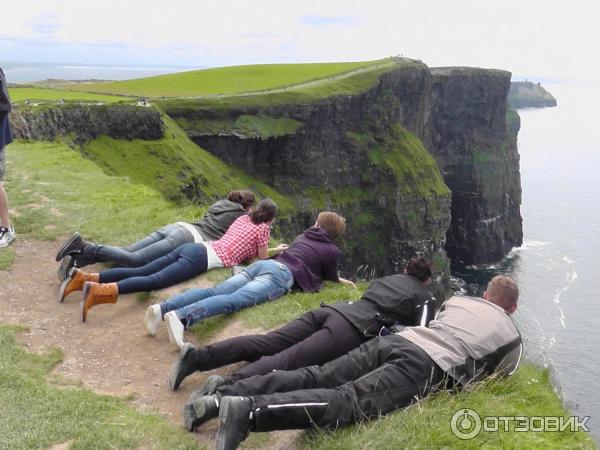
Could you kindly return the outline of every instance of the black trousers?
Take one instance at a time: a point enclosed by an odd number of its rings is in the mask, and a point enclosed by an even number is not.
[[[269,373],[274,370],[291,370],[306,366],[323,364],[361,345],[365,341],[360,332],[338,312],[330,308],[324,307],[307,313],[275,331],[262,335],[241,336],[206,346],[196,348],[193,355],[195,367],[199,370],[208,370],[241,361],[253,362],[232,375],[237,379]]]
[[[422,349],[398,335],[391,335],[380,338],[375,338],[346,354],[322,366],[313,366],[291,371],[280,371],[261,376],[253,376],[219,388],[217,392],[221,396],[250,396],[254,402],[255,420],[255,431],[265,431],[317,427],[334,427],[346,425],[406,407],[414,401],[445,385],[445,374]]]

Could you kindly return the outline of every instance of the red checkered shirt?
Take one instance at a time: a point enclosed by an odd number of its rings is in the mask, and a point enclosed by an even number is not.
[[[225,234],[218,240],[211,243],[213,248],[225,267],[228,267],[239,264],[243,261],[253,259],[258,256],[258,247],[268,245],[270,233],[270,225],[263,223],[258,225],[254,224],[249,215],[242,215],[234,221]]]

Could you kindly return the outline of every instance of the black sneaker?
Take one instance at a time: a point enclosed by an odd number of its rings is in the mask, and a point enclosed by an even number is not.
[[[198,370],[194,361],[194,346],[188,343],[185,343],[180,352],[177,359],[172,366],[169,377],[169,383],[172,390],[176,391],[184,379],[189,375]]]
[[[252,411],[252,402],[250,398],[237,396],[226,396],[221,398],[221,403],[219,409],[219,416],[221,424],[216,437],[216,450],[236,450],[239,445],[248,435],[252,425],[252,421],[251,417]]]
[[[184,406],[183,414],[184,424],[187,430],[191,432],[204,423],[217,417],[219,413],[219,403],[216,395],[210,395],[208,396],[204,396],[191,401]]]
[[[225,377],[217,375],[210,375],[206,380],[204,384],[197,390],[192,393],[190,397],[190,403],[196,399],[207,395],[211,395],[216,393],[217,388],[224,385],[231,384],[234,380],[230,377]]]
[[[73,254],[77,254],[81,252],[85,246],[85,243],[79,233],[75,232],[63,245],[59,250],[55,258],[57,262],[61,261],[66,255]]]

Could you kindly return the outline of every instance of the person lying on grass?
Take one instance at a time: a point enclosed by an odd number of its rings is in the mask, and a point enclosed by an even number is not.
[[[61,283],[67,277],[72,267],[79,268],[99,262],[107,262],[112,263],[119,267],[137,267],[142,266],[166,255],[180,246],[187,243],[200,243],[218,240],[223,236],[233,222],[241,216],[247,214],[255,203],[255,196],[250,190],[238,190],[229,192],[227,199],[221,200],[213,204],[199,221],[194,223],[178,222],[167,225],[152,233],[141,240],[125,248],[92,243],[84,240],[76,231],[61,247],[56,256],[56,261],[61,263],[58,270],[58,276]]]
[[[240,336],[198,348],[186,343],[170,372],[170,387],[176,391],[184,379],[194,371],[204,371],[241,361],[252,362],[227,377],[210,376],[205,386],[206,393],[213,393],[216,384],[268,373],[275,370],[290,370],[313,365],[323,364],[336,358],[359,346],[368,340],[382,334],[382,327],[427,325],[434,316],[436,309],[436,300],[426,287],[432,279],[431,263],[421,256],[410,260],[403,274],[387,276],[372,282],[359,301],[324,305],[320,308],[309,312],[279,329],[263,335]]]
[[[319,214],[313,227],[307,229],[293,241],[289,248],[272,259],[251,264],[240,273],[214,287],[206,289],[193,289],[178,295],[160,304],[153,305],[148,308],[144,321],[149,334],[154,336],[163,316],[167,324],[170,341],[181,349],[184,343],[183,339],[184,329],[208,317],[220,314],[229,313],[270,300],[276,299],[286,294],[294,286],[305,292],[315,292],[320,289],[324,279],[345,284],[355,287],[354,282],[338,277],[338,264],[341,253],[333,241],[345,232],[345,219],[337,213],[325,211]]]
[[[216,449],[235,449],[252,431],[259,432],[288,429],[323,428],[336,428],[378,417],[409,405],[440,389],[463,386],[483,380],[491,374],[510,375],[517,370],[522,354],[522,347],[520,335],[510,316],[517,309],[518,287],[513,280],[505,276],[496,276],[489,284],[483,298],[463,297],[451,297],[436,320],[432,320],[428,328],[420,326],[408,327],[397,333],[370,340],[347,354],[321,366],[312,366],[291,371],[278,371],[239,380],[234,383],[219,386],[214,394],[194,393],[184,408],[184,420],[197,426],[218,416],[221,422],[216,439]]]
[[[255,258],[266,259],[269,253],[278,254],[288,247],[282,244],[276,248],[269,250],[270,225],[277,213],[277,206],[271,199],[263,199],[249,215],[244,215],[236,219],[222,238],[210,243],[190,243],[180,246],[170,253],[144,266],[133,268],[117,268],[105,270],[99,273],[86,273],[76,268],[71,269],[69,277],[62,283],[59,296],[61,301],[70,293],[77,290],[83,290],[82,320],[86,321],[87,313],[93,306],[106,303],[117,303],[118,295],[139,292],[145,292],[165,288],[190,279],[213,268],[230,267]]]

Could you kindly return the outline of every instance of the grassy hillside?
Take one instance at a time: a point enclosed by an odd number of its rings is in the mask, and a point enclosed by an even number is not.
[[[117,243],[127,242],[159,226],[177,219],[185,220],[200,216],[201,210],[190,206],[179,208],[145,182],[123,176],[112,176],[62,143],[28,143],[18,142],[8,147],[8,189],[18,232],[38,237],[54,238],[78,228],[87,236]],[[125,400],[103,396],[75,387],[63,390],[47,381],[46,374],[63,356],[55,349],[44,355],[30,355],[14,343],[14,328],[0,327],[0,407],[2,411],[0,435],[9,448],[48,448],[53,443],[71,441],[74,448],[105,448],[108,441],[116,448],[187,448],[195,445],[189,436],[155,416],[143,414],[131,408]],[[593,442],[584,433],[483,433],[471,441],[460,441],[450,433],[449,419],[458,408],[470,407],[486,415],[550,415],[566,413],[550,382],[548,372],[526,364],[515,378],[493,381],[457,395],[440,394],[409,409],[371,423],[333,432],[306,433],[300,443],[306,448],[362,448],[594,448]],[[331,302],[358,297],[361,293],[336,285],[329,285],[318,294],[296,294],[246,310],[236,315],[212,319],[203,323],[202,337],[221,327],[232,318],[239,318],[249,327],[273,327],[286,322],[323,301]],[[101,425],[118,416],[118,426]],[[113,141],[112,145],[119,147],[128,143]]]
[[[272,64],[237,66],[191,71],[131,80],[104,83],[86,84],[84,89],[82,85],[65,85],[65,89],[78,90],[149,97],[163,97],[226,95],[280,88],[322,78],[326,78],[363,67],[380,63],[381,61],[329,63],[307,64]]]
[[[22,102],[28,100],[33,102],[40,101],[72,101],[95,102],[110,103],[131,100],[126,97],[83,92],[73,92],[55,89],[22,87],[24,88],[9,88],[9,94],[13,103]]]

